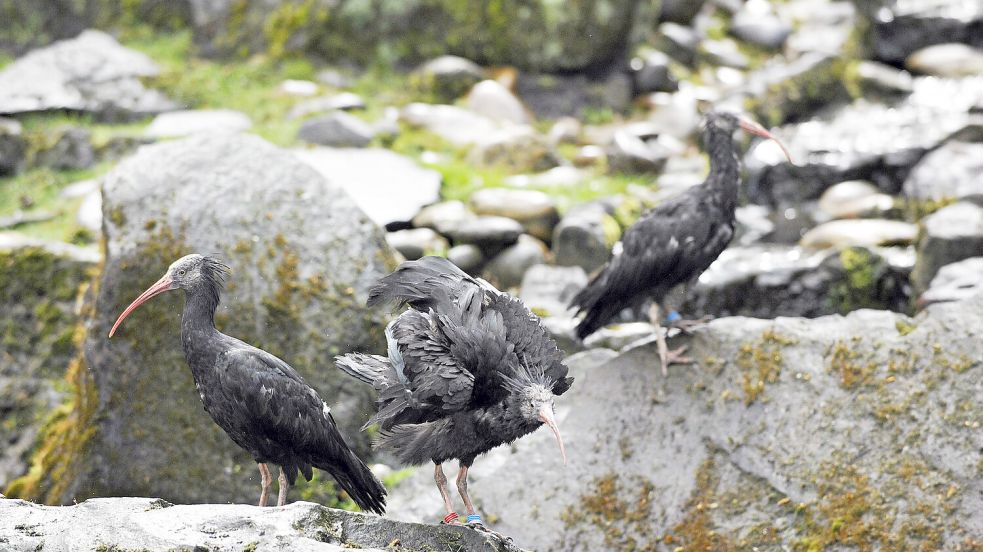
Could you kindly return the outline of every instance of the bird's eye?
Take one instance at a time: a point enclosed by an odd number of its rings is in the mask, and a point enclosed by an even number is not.
[[[182,269],[183,270],[179,270],[178,273],[179,276],[184,276],[186,274],[186,270]]]

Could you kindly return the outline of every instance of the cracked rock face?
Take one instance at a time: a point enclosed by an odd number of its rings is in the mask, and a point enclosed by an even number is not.
[[[228,504],[173,505],[160,499],[144,498],[101,498],[66,507],[47,507],[19,500],[4,500],[0,494],[0,549],[13,552],[44,551],[65,552],[77,550],[287,550],[303,552],[338,552],[354,549],[375,552],[390,551],[395,543],[399,550],[457,550],[503,552],[522,552],[518,547],[465,527],[423,525],[398,522],[376,516],[331,509],[307,502],[298,502],[275,508]]]
[[[666,541],[685,549],[784,549],[805,543],[824,550],[867,544],[885,550],[978,546],[983,529],[983,484],[977,471],[983,439],[980,429],[983,364],[979,328],[983,326],[983,295],[967,301],[933,305],[916,318],[871,309],[811,320],[787,318],[766,320],[736,317],[716,320],[696,331],[687,353],[698,365],[671,367],[668,378],[660,377],[656,344],[647,343],[619,354],[599,348],[567,359],[577,383],[557,403],[557,417],[571,462],[563,467],[549,432],[537,431],[508,448],[500,448],[479,459],[471,469],[471,495],[486,518],[497,517],[494,528],[537,550],[570,550],[661,549]],[[405,520],[437,519],[442,507],[429,470],[421,470],[390,495],[390,515]],[[684,342],[670,339],[670,349]]]

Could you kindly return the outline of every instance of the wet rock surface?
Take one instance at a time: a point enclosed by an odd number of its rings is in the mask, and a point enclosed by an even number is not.
[[[334,147],[366,147],[376,135],[372,127],[362,120],[352,115],[342,112],[336,112],[308,120],[303,123],[298,132],[298,138],[310,143]]]
[[[959,202],[943,208],[922,220],[923,230],[918,245],[918,261],[912,276],[913,282],[917,288],[924,289],[942,266],[967,258],[978,256],[983,249],[983,207],[969,202]]]
[[[261,550],[286,549],[304,552],[339,552],[355,548],[369,552],[389,551],[393,542],[408,550],[441,550],[450,549],[504,552],[521,552],[517,546],[465,527],[403,523],[376,516],[331,509],[308,502],[298,502],[277,508],[261,508],[253,506],[226,504],[175,505],[156,498],[98,498],[68,507],[41,506],[20,500],[0,500],[0,543],[11,552],[29,552],[42,548],[55,552],[67,552],[75,550]]]
[[[222,109],[220,110],[182,110],[161,114],[155,117],[145,131],[146,135],[154,138],[181,137],[201,132],[246,131],[252,126],[252,122],[248,116],[241,112],[230,110]]]
[[[932,279],[926,291],[918,298],[918,306],[923,307],[935,303],[957,301],[970,298],[983,292],[983,257],[973,257],[942,266]]]
[[[940,147],[927,155],[918,163],[905,181],[903,187],[904,196],[921,201],[969,200],[983,205],[983,143],[973,143],[954,140],[944,144]]]
[[[846,534],[887,548],[975,546],[983,527],[977,513],[981,506],[976,465],[980,445],[979,418],[980,345],[974,329],[982,323],[983,298],[934,306],[917,318],[870,310],[812,320],[727,318],[702,326],[690,340],[672,340],[670,347],[687,342],[698,365],[671,367],[668,379],[659,374],[655,343],[616,353],[600,348],[567,359],[577,384],[557,402],[557,416],[572,463],[561,466],[553,437],[541,429],[510,448],[499,448],[477,461],[470,471],[472,497],[485,517],[498,516],[495,528],[538,550],[600,550],[632,545],[658,549],[669,538],[673,546],[764,547],[810,542],[821,548],[842,543]],[[392,494],[390,514],[404,520],[435,519],[443,510],[429,471],[422,469]],[[900,533],[893,529],[900,525],[921,529]]]

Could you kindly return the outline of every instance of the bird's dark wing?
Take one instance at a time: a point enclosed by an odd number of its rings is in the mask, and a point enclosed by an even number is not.
[[[424,312],[430,309],[445,315],[453,315],[475,303],[480,303],[485,293],[498,293],[496,289],[483,281],[471,277],[445,258],[432,256],[427,256],[418,260],[404,262],[392,273],[384,277],[371,289],[367,303],[370,306],[387,303],[406,304],[417,310]]]
[[[548,380],[555,382],[552,393],[559,395],[568,390],[574,379],[567,377],[568,368],[563,362],[563,355],[536,315],[529,310],[521,301],[513,297],[503,294],[491,298],[488,308],[501,314],[504,327],[506,339],[514,348],[514,353],[523,365],[543,371]]]
[[[626,230],[622,238],[621,249],[572,301],[572,305],[585,314],[577,329],[578,335],[583,338],[599,328],[623,309],[633,305],[651,295],[657,301],[674,286],[689,280],[705,270],[726,246],[733,233],[733,228],[724,221],[719,221],[700,202],[697,190],[701,187],[694,187],[683,194],[644,213],[638,221]]]

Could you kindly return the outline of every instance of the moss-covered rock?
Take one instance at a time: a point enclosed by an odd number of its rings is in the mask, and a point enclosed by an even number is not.
[[[86,367],[85,378],[76,380],[66,422],[43,437],[31,476],[18,483],[22,491],[13,494],[58,503],[95,496],[119,495],[158,496],[177,502],[225,501],[254,502],[259,480],[252,459],[223,434],[203,410],[181,350],[179,321],[184,299],[177,292],[155,299],[133,314],[111,342],[105,334],[121,310],[180,256],[193,252],[219,255],[234,269],[216,317],[220,329],[286,359],[331,404],[340,425],[359,452],[368,452],[366,440],[357,430],[371,412],[368,391],[342,377],[332,366],[332,356],[352,350],[378,350],[384,347],[382,314],[364,308],[368,287],[395,264],[381,230],[369,221],[346,195],[292,155],[250,135],[219,134],[148,146],[119,165],[104,181],[105,265],[93,295],[80,364]],[[56,479],[49,474],[53,466],[66,466]],[[91,426],[72,422],[91,418]]]
[[[50,410],[59,404],[64,391],[63,376],[75,350],[74,336],[78,318],[75,306],[80,287],[89,280],[91,271],[98,260],[98,253],[72,246],[38,241],[14,234],[0,234],[0,323],[0,490],[16,477],[26,473],[29,457],[36,435],[48,416]]]
[[[568,3],[542,0],[350,0],[223,0],[211,3],[196,26],[196,41],[205,53],[236,55],[266,52],[276,55],[311,53],[330,60],[345,59],[368,63],[378,58],[417,62],[445,54],[459,55],[484,65],[508,64],[530,69],[565,71],[604,67],[623,55],[634,28],[648,28],[658,10],[658,0],[576,0]]]

